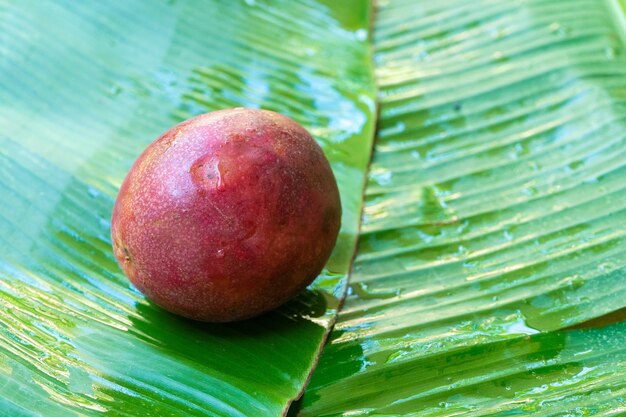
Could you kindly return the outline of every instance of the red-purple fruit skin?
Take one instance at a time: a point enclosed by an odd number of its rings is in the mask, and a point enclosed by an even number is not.
[[[340,228],[341,206],[335,178],[321,149],[307,131],[293,120],[274,112],[250,109],[228,109],[200,115],[174,127],[148,146],[135,163],[122,184],[112,214],[112,237],[114,253],[120,265],[133,284],[150,299],[167,310],[192,319],[213,322],[224,322],[245,319],[276,308],[305,288],[320,272],[331,254]]]

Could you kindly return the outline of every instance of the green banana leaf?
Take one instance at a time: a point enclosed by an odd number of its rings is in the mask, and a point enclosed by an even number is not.
[[[553,332],[626,307],[626,93],[625,20],[617,2],[592,0],[442,1],[385,0],[378,3],[373,27],[375,70],[381,107],[375,149],[367,186],[362,230],[348,297],[303,400],[299,416],[495,415],[612,415],[626,408],[623,392],[625,326],[569,332]]]
[[[361,195],[371,148],[375,108],[368,29],[370,8],[362,1],[348,0],[337,6],[331,0],[161,1],[0,1],[0,415],[10,417],[33,416],[274,416],[283,414],[291,401],[299,395],[314,365],[344,290],[355,244],[362,202]],[[235,106],[262,107],[289,115],[307,127],[323,146],[339,182],[344,214],[340,239],[327,268],[308,292],[278,311],[250,321],[228,325],[208,325],[177,318],[155,307],[130,285],[116,264],[110,248],[109,223],[113,201],[128,168],[146,145],[173,124],[202,112]]]
[[[346,391],[354,395],[351,400],[342,401],[348,413],[335,412],[338,415],[415,416],[426,417],[463,415],[468,417],[485,416],[609,416],[622,415],[626,409],[626,324],[622,323],[606,328],[584,331],[540,333],[526,338],[503,339],[479,346],[467,346],[413,362],[409,368],[406,364],[380,369],[375,382],[372,378],[365,380],[358,390]],[[328,415],[327,411],[320,411],[315,416]],[[364,401],[366,394],[370,399]]]

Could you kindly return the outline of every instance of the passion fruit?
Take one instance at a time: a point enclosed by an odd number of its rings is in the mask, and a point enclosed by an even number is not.
[[[341,206],[335,177],[321,148],[303,127],[288,117],[271,111],[239,108],[217,111],[197,116],[174,127],[150,144],[135,162],[121,186],[112,214],[112,239],[115,256],[130,281],[152,301],[175,314],[202,321],[225,322],[249,318],[280,306],[308,286],[322,270],[332,251],[340,228]]]

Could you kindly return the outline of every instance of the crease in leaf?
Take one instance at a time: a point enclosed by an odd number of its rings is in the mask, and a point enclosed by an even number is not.
[[[381,109],[373,158],[368,181],[361,234],[348,296],[301,405],[300,416],[501,415],[561,415],[566,412],[607,416],[624,409],[622,376],[624,325],[568,332],[558,331],[625,308],[626,201],[624,187],[626,152],[626,58],[613,2],[548,0],[513,2],[447,0],[440,2],[392,0],[378,3],[373,30],[375,67]]]
[[[368,44],[362,39],[369,23],[367,5],[353,0],[339,7],[325,1],[217,1],[41,2],[19,3],[0,0],[0,203],[0,415],[21,416],[274,416],[282,414],[291,400],[299,396],[315,362],[344,290],[355,243],[365,174],[371,150],[374,110],[374,97]],[[262,107],[284,113],[307,127],[326,151],[339,183],[343,206],[343,228],[334,254],[323,274],[307,292],[283,308],[255,320],[229,325],[207,325],[173,317],[146,301],[124,278],[112,257],[109,233],[111,208],[120,183],[135,158],[146,145],[174,123],[206,111],[235,106]]]

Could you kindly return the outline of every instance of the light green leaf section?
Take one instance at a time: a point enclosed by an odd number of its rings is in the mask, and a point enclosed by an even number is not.
[[[374,54],[381,107],[373,161],[371,165],[359,247],[347,300],[302,403],[301,416],[500,415],[559,415],[582,406],[574,415],[612,415],[626,409],[623,393],[625,327],[544,334],[626,307],[626,60],[614,3],[596,0],[446,1],[387,0],[378,2],[374,30]]]
[[[327,0],[282,1],[238,0],[210,1],[0,1],[0,417],[143,416],[278,416],[302,389],[316,359],[344,289],[355,242],[374,123],[374,95],[368,42],[369,8],[363,1],[349,0],[338,6]],[[110,249],[109,220],[116,192],[130,165],[148,143],[177,122],[205,111],[236,106],[262,107],[288,114],[308,128],[324,148],[339,182],[344,212],[341,236],[331,261],[312,289],[281,310],[250,321],[229,325],[207,325],[176,318],[152,305],[130,285],[117,266]]]

